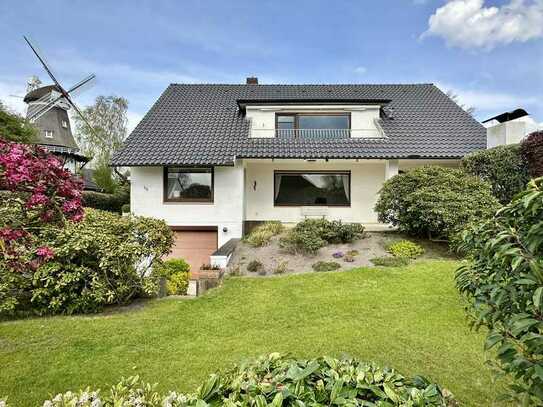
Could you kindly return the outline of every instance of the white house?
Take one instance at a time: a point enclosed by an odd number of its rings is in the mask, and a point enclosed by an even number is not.
[[[360,222],[371,228],[380,227],[373,209],[382,183],[404,169],[425,164],[456,166],[465,154],[486,148],[486,129],[432,84],[393,85],[260,85],[254,77],[243,85],[170,85],[128,138],[123,148],[113,158],[112,165],[131,167],[131,212],[164,219],[177,234],[173,255],[187,258],[194,268],[209,262],[209,256],[231,239],[241,237],[243,233],[258,222],[272,220],[293,223],[307,217],[325,217],[350,222]]]

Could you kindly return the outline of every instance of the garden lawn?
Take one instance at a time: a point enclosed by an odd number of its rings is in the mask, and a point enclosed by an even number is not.
[[[483,335],[469,330],[460,298],[454,286],[453,275],[458,263],[451,261],[421,261],[404,268],[363,268],[342,272],[314,273],[266,278],[229,278],[223,286],[195,300],[169,298],[150,301],[114,312],[90,316],[39,318],[0,323],[0,396],[7,395],[11,406],[36,406],[51,394],[90,385],[105,388],[124,376],[139,375],[146,381],[159,383],[159,390],[192,391],[208,374],[245,358],[271,352],[287,352],[297,357],[340,356],[345,353],[393,367],[406,375],[423,374],[452,391],[465,406],[491,405],[499,390],[492,382],[492,374],[484,364]]]

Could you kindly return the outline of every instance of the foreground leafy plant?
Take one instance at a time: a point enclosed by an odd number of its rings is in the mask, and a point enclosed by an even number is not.
[[[185,406],[268,406],[272,407],[289,406],[316,406],[335,405],[358,406],[405,406],[448,407],[457,405],[452,395],[437,385],[420,376],[406,378],[390,368],[381,368],[371,363],[361,362],[355,359],[345,358],[340,360],[327,357],[309,360],[296,360],[275,353],[239,365],[227,371],[211,375],[197,390],[195,394],[183,394],[172,392],[165,396],[156,392],[155,387],[142,382],[136,377],[123,380],[102,396],[99,391],[88,389],[75,393],[70,392],[56,396],[51,400],[45,402],[43,406],[52,407],[77,406],[88,407],[100,405],[105,407],[116,406],[180,407]]]
[[[513,377],[516,382],[512,388],[522,399],[523,405],[543,405],[543,177],[530,182],[527,190],[519,195],[508,205],[499,211],[493,219],[482,224],[474,226],[463,234],[463,242],[462,249],[470,255],[470,261],[459,269],[456,276],[457,285],[460,291],[469,301],[469,310],[475,327],[484,326],[489,328],[485,349],[495,348],[499,368]]]

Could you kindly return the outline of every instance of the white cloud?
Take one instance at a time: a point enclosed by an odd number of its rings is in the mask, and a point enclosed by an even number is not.
[[[524,96],[501,92],[488,91],[477,89],[468,89],[443,83],[435,83],[444,92],[450,90],[458,96],[458,102],[463,105],[476,108],[475,114],[497,114],[515,109],[521,107],[530,111],[530,106],[538,106],[539,102],[538,98],[533,96]],[[487,117],[481,117],[482,120]]]
[[[429,19],[429,28],[421,37],[438,36],[444,38],[448,45],[466,48],[478,48],[491,49],[499,45],[503,45],[515,42],[525,42],[529,40],[543,37],[543,0],[512,0],[507,4],[500,7],[490,6],[485,6],[484,0],[451,0],[443,6],[437,9]]]
[[[20,85],[16,85],[16,81],[7,80],[3,78],[0,78],[0,100],[6,107],[14,112],[21,114],[25,114],[26,110],[26,105],[23,101],[22,97],[25,93],[25,84],[23,81]]]
[[[367,68],[363,66],[359,66],[354,69],[355,74],[356,73],[362,75],[367,73]]]

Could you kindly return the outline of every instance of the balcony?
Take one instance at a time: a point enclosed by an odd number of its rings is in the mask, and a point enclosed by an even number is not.
[[[251,137],[256,138],[269,138],[292,139],[321,140],[359,138],[379,138],[383,137],[382,133],[376,128],[370,129],[253,129],[251,131]]]

